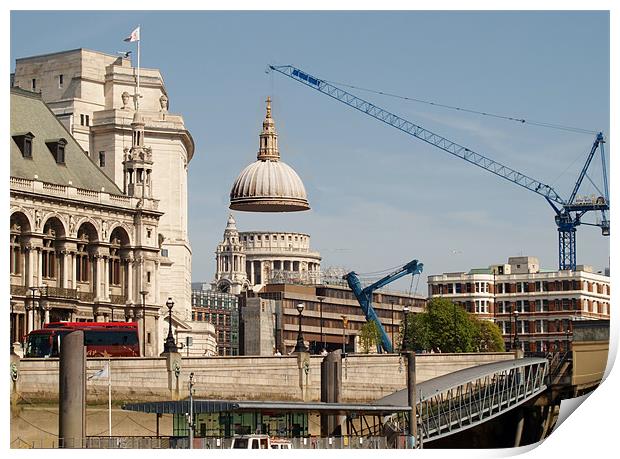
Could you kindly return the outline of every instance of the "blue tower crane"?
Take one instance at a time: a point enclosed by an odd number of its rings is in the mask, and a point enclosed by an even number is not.
[[[602,132],[598,133],[570,197],[564,200],[552,187],[493,160],[389,112],[338,87],[290,65],[280,66],[269,65],[269,69],[277,72],[333,98],[374,118],[498,176],[544,197],[556,213],[555,220],[558,229],[559,241],[559,270],[576,270],[576,228],[581,224],[600,227],[604,236],[610,236],[610,220],[607,215],[609,208],[609,195],[604,145],[605,141]],[[602,165],[603,189],[599,189],[586,173],[598,148],[600,152]],[[577,194],[585,177],[587,177],[601,195],[592,199],[577,199]],[[582,221],[582,216],[590,211],[601,211],[601,221],[596,223],[587,223]]]
[[[367,321],[374,321],[381,335],[381,344],[377,346],[380,353],[382,350],[389,353],[393,352],[393,346],[383,326],[372,305],[372,298],[374,291],[406,275],[411,274],[413,275],[422,273],[423,268],[423,264],[418,262],[418,260],[413,260],[397,270],[385,276],[373,284],[363,288],[358,275],[354,272],[350,272],[343,277],[347,282],[349,286],[354,293],[365,315]]]

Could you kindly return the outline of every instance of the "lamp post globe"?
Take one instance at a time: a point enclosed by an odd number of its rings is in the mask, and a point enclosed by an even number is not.
[[[169,327],[168,334],[164,343],[164,353],[175,353],[178,351],[177,348],[172,331],[172,311],[174,304],[172,298],[168,298],[166,305],[169,311]]]
[[[299,303],[295,306],[299,314],[299,326],[297,340],[294,352],[299,353],[304,352],[308,352],[308,348],[306,347],[302,333],[302,315],[304,308],[304,303]]]

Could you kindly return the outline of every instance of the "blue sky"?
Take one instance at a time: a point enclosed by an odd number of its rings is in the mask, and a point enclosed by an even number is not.
[[[312,247],[323,254],[323,267],[342,266],[361,272],[378,271],[417,258],[425,264],[425,275],[487,266],[519,254],[538,256],[544,268],[557,268],[557,233],[552,210],[543,198],[483,171],[279,75],[264,73],[268,64],[292,64],[324,79],[467,108],[594,130],[609,131],[609,15],[605,12],[77,12],[12,12],[11,19],[10,70],[16,58],[81,47],[112,53],[125,49],[122,39],[140,23],[142,36],[142,66],[161,69],[170,98],[170,111],[182,114],[197,146],[189,171],[189,227],[193,256],[193,279],[211,281],[214,270],[214,251],[227,222],[229,189],[240,170],[255,160],[266,96],[271,94],[282,159],[296,170],[306,186],[312,211],[287,214],[234,213],[240,230],[302,231],[311,234]],[[555,187],[562,197],[568,196],[595,137],[451,111],[357,91],[361,97],[433,131]],[[608,265],[609,241],[597,228],[581,226],[578,231],[578,263],[591,264],[597,271]],[[58,33],[59,24],[71,24],[70,33]]]

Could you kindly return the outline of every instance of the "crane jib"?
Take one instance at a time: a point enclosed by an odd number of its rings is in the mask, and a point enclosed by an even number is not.
[[[278,66],[269,65],[269,68],[308,86],[365,114],[470,163],[517,185],[543,196],[555,211],[559,237],[559,270],[576,269],[576,245],[575,234],[577,226],[581,224],[588,224],[601,227],[603,236],[609,236],[609,219],[606,214],[609,209],[609,197],[606,160],[603,145],[605,141],[603,133],[599,132],[571,195],[568,200],[563,200],[552,187],[458,144],[387,111],[328,82],[315,77],[290,65]],[[603,183],[603,191],[598,191],[602,196],[596,199],[596,203],[575,203],[576,195],[585,177],[599,190],[586,173],[597,149],[601,152]],[[602,219],[600,223],[593,224],[581,222],[581,218],[587,211],[601,211]],[[562,206],[561,210],[555,204]]]
[[[294,69],[292,73],[295,76],[315,86],[319,86],[319,83],[321,81],[305,73],[298,70],[299,69]]]
[[[290,65],[284,66],[269,66],[269,68],[309,86],[370,116],[451,154],[467,161],[500,177],[534,192],[563,206],[565,202],[552,187],[458,144],[387,111],[340,88],[324,81]]]

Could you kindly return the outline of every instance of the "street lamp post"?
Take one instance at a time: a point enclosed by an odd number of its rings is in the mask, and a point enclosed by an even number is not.
[[[29,288],[31,292],[31,296],[30,313],[27,314],[27,320],[28,324],[27,331],[29,332],[33,330],[35,326],[35,304],[36,294],[38,290],[38,287],[29,287]]]
[[[401,345],[401,349],[405,352],[408,348],[407,341],[407,324],[408,320],[409,308],[408,306],[404,306],[403,310],[404,320],[403,318],[404,323],[403,328],[403,336]]]
[[[16,304],[16,303],[11,296],[10,301],[11,310],[10,327],[11,327],[10,332],[10,350],[12,354],[13,352],[13,344],[16,340],[17,335],[18,337],[17,328],[17,322],[15,318],[14,308]]]
[[[453,352],[457,353],[457,321],[456,316],[457,318],[456,311],[456,302],[453,302]]]
[[[172,298],[168,298],[166,305],[169,311],[169,329],[167,337],[164,343],[164,353],[174,353],[178,352],[178,351],[172,331],[172,311],[174,304]]]
[[[342,355],[345,356],[346,354],[346,330],[348,326],[348,319],[346,315],[341,315],[341,317],[343,324],[343,330],[342,351]]]
[[[194,425],[193,400],[193,396],[194,388],[193,390],[194,383],[193,379],[195,374],[192,371],[190,374],[188,386],[189,390],[189,414],[187,416],[189,431],[189,449],[193,449]]]
[[[391,338],[392,346],[394,346],[394,303],[395,302],[391,301]]]
[[[145,298],[149,291],[143,290],[140,293],[140,294],[142,298],[142,356],[146,356],[146,319]]]
[[[566,342],[565,351],[568,352],[570,351],[570,330],[568,325],[567,323],[567,327],[565,331],[566,338]]]
[[[518,321],[519,311],[515,309],[513,313],[515,318],[515,331],[514,344],[514,348],[515,350],[519,349],[520,345],[518,335]]]
[[[405,354],[407,361],[407,400],[410,407],[409,414],[407,448],[416,448],[417,428],[417,400],[416,377],[416,366],[415,351],[409,349],[409,343],[407,329],[408,316],[410,311],[408,306],[403,307],[403,318],[404,322],[403,331],[403,337],[401,345],[401,352]]]
[[[306,347],[302,333],[302,315],[304,308],[304,303],[298,303],[296,307],[299,314],[299,326],[296,346],[295,347],[294,352],[299,353],[308,351],[308,348]]]
[[[47,299],[48,297],[48,288],[46,284],[41,285],[43,286],[38,287],[39,299],[39,313],[40,315],[39,320],[40,324],[40,328],[43,328],[45,324],[49,322],[49,318],[48,314],[50,310],[45,307],[48,306],[48,300],[46,300],[44,304],[43,298],[44,292]]]
[[[321,352],[323,352],[326,348],[323,331],[323,312],[322,307],[323,301],[325,298],[321,296],[317,297],[320,303],[320,333],[321,345],[322,347]]]

